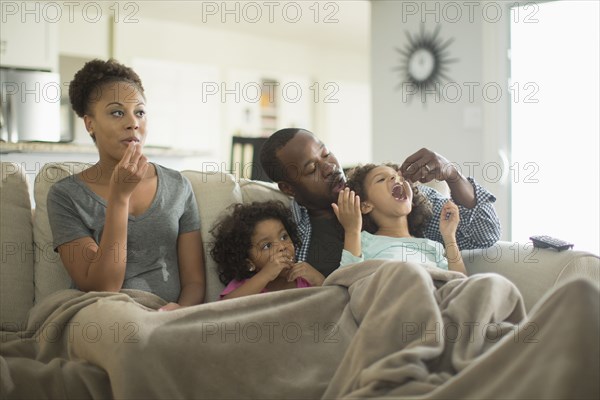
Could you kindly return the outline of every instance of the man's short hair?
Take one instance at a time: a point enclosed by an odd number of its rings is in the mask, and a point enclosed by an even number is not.
[[[270,179],[275,182],[286,181],[285,167],[278,158],[276,153],[288,143],[298,132],[303,131],[309,133],[311,132],[298,128],[284,128],[273,133],[262,146],[260,157],[261,166]]]

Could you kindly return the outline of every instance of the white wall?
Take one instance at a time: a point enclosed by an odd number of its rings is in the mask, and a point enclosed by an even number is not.
[[[49,23],[58,33],[55,43],[62,60],[61,68],[68,71],[61,77],[66,91],[75,70],[86,60],[113,56],[127,65],[137,59],[176,64],[182,66],[208,66],[217,68],[220,79],[225,80],[234,71],[248,71],[266,75],[274,74],[305,79],[311,85],[319,84],[319,96],[314,91],[303,94],[310,97],[309,108],[312,130],[331,147],[345,164],[371,160],[371,144],[369,97],[370,83],[368,47],[370,5],[368,1],[340,1],[333,2],[289,2],[303,7],[303,17],[299,23],[289,23],[281,13],[287,2],[277,2],[276,24],[263,20],[260,24],[222,23],[219,15],[212,15],[207,22],[198,12],[204,8],[201,2],[184,1],[96,2],[66,4],[53,2],[51,9],[63,13]],[[219,110],[221,132],[211,132],[206,139],[213,149],[216,142],[217,152],[193,157],[151,157],[153,161],[175,169],[202,168],[201,161],[214,161],[220,165],[229,162],[231,134],[226,110]],[[22,162],[31,175],[45,162],[67,160],[93,162],[97,157],[93,154],[11,153],[2,155],[2,160]],[[75,144],[92,144],[78,118]],[[28,30],[29,40],[41,42],[47,39],[39,30]],[[245,2],[208,2],[212,6],[226,7],[243,6]],[[169,143],[171,132],[156,132],[168,138],[161,138],[158,143]],[[295,107],[283,107],[282,113],[297,115]],[[39,3],[40,17],[44,18],[44,5]],[[334,92],[333,103],[326,102]],[[193,114],[189,108],[183,113]],[[19,9],[22,3],[14,3]],[[145,76],[140,76],[148,84]]]
[[[312,123],[304,128],[310,129],[335,150],[339,157],[348,164],[370,159],[371,134],[370,129],[370,112],[368,95],[356,95],[369,92],[369,56],[365,46],[327,36],[327,32],[334,33],[350,29],[356,18],[369,19],[367,2],[341,1],[336,3],[336,14],[331,14],[332,8],[324,4],[320,6],[319,24],[313,24],[314,4],[303,3],[304,16],[297,24],[289,24],[277,13],[274,23],[244,24],[243,20],[239,24],[232,23],[233,16],[227,16],[228,23],[221,23],[219,15],[209,16],[200,13],[203,9],[199,3],[183,2],[170,6],[165,2],[140,2],[137,8],[122,9],[118,21],[111,17],[109,8],[104,7],[103,20],[92,23],[76,18],[72,21],[60,20],[59,50],[63,55],[106,58],[111,55],[121,62],[130,65],[147,61],[151,63],[172,63],[173,69],[208,68],[216,67],[219,84],[226,83],[233,71],[246,71],[264,77],[276,76],[299,77],[310,86],[319,88],[318,97],[315,90],[304,90],[302,100],[310,100],[299,109],[308,109]],[[204,141],[211,141],[212,156],[201,160],[197,158],[184,165],[190,168],[201,168],[200,161],[228,162],[232,131],[226,104],[222,104],[217,123],[207,124],[213,128]],[[172,132],[152,132],[152,136],[158,134],[165,136],[154,141],[160,145],[171,141]],[[368,22],[354,29],[354,35],[363,30],[368,36]],[[338,20],[333,24],[323,23],[328,15],[334,15]],[[354,115],[355,124],[348,130],[348,115]],[[150,77],[141,76],[143,81],[157,78],[153,72]],[[333,99],[338,103],[329,103],[328,95],[335,92]],[[132,21],[126,22],[125,15],[133,16]],[[363,17],[355,10],[366,10]],[[364,150],[357,155],[357,144]],[[323,33],[320,41],[315,29]],[[356,138],[353,142],[348,140],[348,134]],[[225,3],[213,3],[220,7]],[[308,38],[303,39],[303,31]]]
[[[503,228],[503,239],[507,239],[510,228],[508,187],[504,179],[495,176],[506,170],[499,152],[507,155],[508,131],[508,106],[510,99],[507,90],[507,66],[506,51],[508,40],[507,6],[497,2],[482,2],[470,8],[464,5],[471,2],[452,2],[450,7],[444,2],[372,1],[371,18],[372,34],[371,41],[373,128],[373,158],[375,162],[392,161],[400,162],[423,146],[433,150],[461,166],[463,174],[473,176],[497,196],[496,206]],[[401,57],[397,49],[404,49],[408,42],[406,31],[414,36],[420,29],[423,20],[426,33],[432,33],[438,23],[441,27],[440,36],[442,40],[453,38],[454,42],[448,48],[449,58],[458,58],[457,62],[448,65],[450,81],[443,81],[440,87],[450,100],[436,100],[434,95],[427,93],[424,104],[419,95],[403,95],[401,74],[393,69],[400,65]],[[503,17],[496,21],[497,6]],[[497,95],[496,88],[501,88],[501,93]]]
[[[229,71],[234,70],[260,71],[267,76],[271,73],[290,76],[297,75],[307,78],[310,86],[317,84],[321,89],[319,96],[315,97],[315,91],[304,92],[302,96],[310,96],[313,124],[307,128],[312,130],[343,157],[346,152],[351,158],[354,150],[342,134],[330,131],[332,123],[327,114],[331,107],[326,100],[326,94],[331,92],[324,89],[325,84],[332,83],[339,88],[336,98],[343,104],[350,103],[349,107],[353,108],[354,100],[345,98],[345,93],[355,93],[355,85],[361,85],[368,90],[369,72],[369,59],[367,53],[329,47],[316,42],[308,44],[290,42],[279,39],[274,35],[270,37],[240,33],[148,18],[141,18],[138,24],[116,24],[114,56],[123,63],[131,63],[133,58],[173,61],[189,64],[212,65],[219,68],[224,83]],[[232,132],[221,132],[220,143],[219,161],[228,161]],[[360,98],[358,102],[363,102],[365,111],[363,120],[369,121],[368,98]],[[365,143],[370,143],[370,132],[366,132],[361,137]],[[224,127],[228,124],[223,120],[220,126]],[[151,36],[153,40],[139,40]],[[222,118],[226,118],[226,113],[222,112]]]

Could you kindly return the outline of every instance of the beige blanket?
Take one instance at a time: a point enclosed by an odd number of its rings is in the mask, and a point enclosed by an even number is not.
[[[283,291],[196,306],[170,312],[153,311],[164,303],[152,294],[136,291],[121,293],[86,293],[70,290],[54,294],[32,310],[26,330],[15,334],[2,332],[0,371],[2,398],[123,398],[290,399],[391,397],[401,398],[598,398],[599,365],[598,334],[599,294],[596,285],[578,280],[559,288],[525,319],[522,300],[514,285],[498,275],[480,275],[465,279],[460,275],[392,261],[373,260],[339,269],[327,279],[324,287]]]

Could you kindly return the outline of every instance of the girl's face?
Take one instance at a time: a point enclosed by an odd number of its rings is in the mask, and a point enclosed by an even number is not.
[[[363,214],[372,213],[372,217],[376,220],[382,216],[396,217],[408,215],[412,209],[412,202],[413,194],[409,183],[403,179],[399,172],[388,166],[378,166],[371,170],[366,176],[363,186],[367,195],[367,200],[362,203],[361,207]]]
[[[272,260],[274,256],[281,252],[285,252],[283,253],[293,261],[295,258],[295,249],[292,241],[282,222],[277,219],[267,219],[256,224],[251,239],[251,248],[249,252],[249,260],[253,263],[257,270],[261,269]]]
[[[89,133],[94,136],[101,157],[109,158],[118,162],[122,157],[129,143],[133,141],[143,145],[145,141],[147,122],[145,108],[145,100],[143,96],[135,86],[125,82],[115,82],[101,87],[97,94],[92,94],[89,109],[90,114],[84,115],[84,122]]]

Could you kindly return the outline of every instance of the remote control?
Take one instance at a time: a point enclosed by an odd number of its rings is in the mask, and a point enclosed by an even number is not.
[[[530,239],[533,243],[534,247],[541,248],[553,248],[559,251],[563,251],[573,247],[574,245],[571,243],[558,239],[545,235],[538,235],[534,236],[531,236]]]

